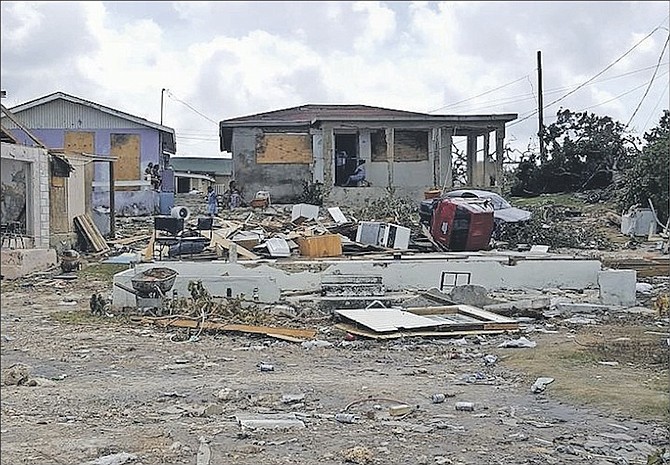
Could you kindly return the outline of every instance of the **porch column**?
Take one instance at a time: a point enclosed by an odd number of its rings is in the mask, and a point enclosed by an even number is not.
[[[501,187],[501,177],[503,172],[504,150],[505,127],[504,124],[496,128],[495,132],[496,136],[496,158],[495,162],[496,170],[496,185]]]
[[[466,157],[466,161],[467,185],[472,186],[476,186],[474,177],[476,160],[477,146],[477,135],[472,133],[467,135]]]
[[[439,155],[439,187],[443,188],[450,188],[453,186],[452,157],[452,128],[444,127],[439,129],[439,147],[438,151]]]

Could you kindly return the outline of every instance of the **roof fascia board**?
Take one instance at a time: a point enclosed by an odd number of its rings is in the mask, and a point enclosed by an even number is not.
[[[14,107],[12,110],[17,113],[60,99],[89,107],[120,118],[129,120],[141,125],[153,128],[163,132],[169,133],[174,135],[175,132],[173,128],[154,123],[142,118],[99,104],[60,92],[58,92]]]

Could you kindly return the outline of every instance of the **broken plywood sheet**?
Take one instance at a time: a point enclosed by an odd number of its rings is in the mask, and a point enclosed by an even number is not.
[[[369,309],[335,310],[336,314],[356,324],[378,333],[386,333],[403,331],[408,332],[423,331],[438,331],[442,332],[461,331],[495,331],[518,330],[518,321],[468,305],[452,305],[454,306],[409,308],[404,310],[396,309]]]
[[[196,320],[185,318],[176,318],[171,316],[169,317],[143,317],[135,321],[141,324],[155,324],[167,327],[174,327],[209,330],[243,332],[261,334],[268,336],[293,342],[301,342],[312,339],[316,336],[317,331],[310,329],[301,329],[281,327],[259,326],[239,324],[229,324],[216,322]]]

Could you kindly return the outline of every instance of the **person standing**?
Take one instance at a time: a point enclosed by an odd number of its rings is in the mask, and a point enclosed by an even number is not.
[[[206,201],[207,199],[207,211],[208,215],[213,217],[217,214],[218,208],[217,200],[217,196],[212,186],[208,186]]]

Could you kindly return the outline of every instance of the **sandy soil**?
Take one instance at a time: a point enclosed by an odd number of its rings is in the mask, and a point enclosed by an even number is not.
[[[132,463],[151,464],[480,464],[644,464],[653,453],[670,445],[667,422],[668,365],[627,362],[612,367],[564,353],[566,338],[604,331],[557,326],[550,333],[534,332],[525,335],[538,344],[534,349],[499,348],[497,344],[520,335],[503,335],[450,340],[409,339],[392,341],[348,340],[327,320],[318,325],[320,339],[333,345],[307,349],[300,344],[245,334],[203,334],[195,341],[183,341],[181,336],[155,327],[138,326],[118,318],[89,316],[89,297],[94,292],[111,290],[108,281],[75,280],[2,284],[2,370],[5,384],[11,374],[22,378],[19,385],[2,385],[1,464],[35,464]],[[624,401],[598,397],[595,393],[616,390],[623,379],[655,399],[646,410],[626,409]],[[651,317],[630,322],[641,331],[651,328],[662,334],[668,332],[668,324]],[[556,378],[542,393],[530,392],[537,375]],[[456,402],[474,402],[474,411],[456,411]],[[353,423],[342,423],[334,417],[339,413],[353,414]],[[577,384],[591,388],[586,398],[570,388]],[[249,427],[246,420],[265,420],[268,427]],[[432,394],[445,394],[444,402],[432,403]],[[260,371],[259,363],[273,364],[274,371]],[[408,412],[392,408],[402,404],[409,406]]]

